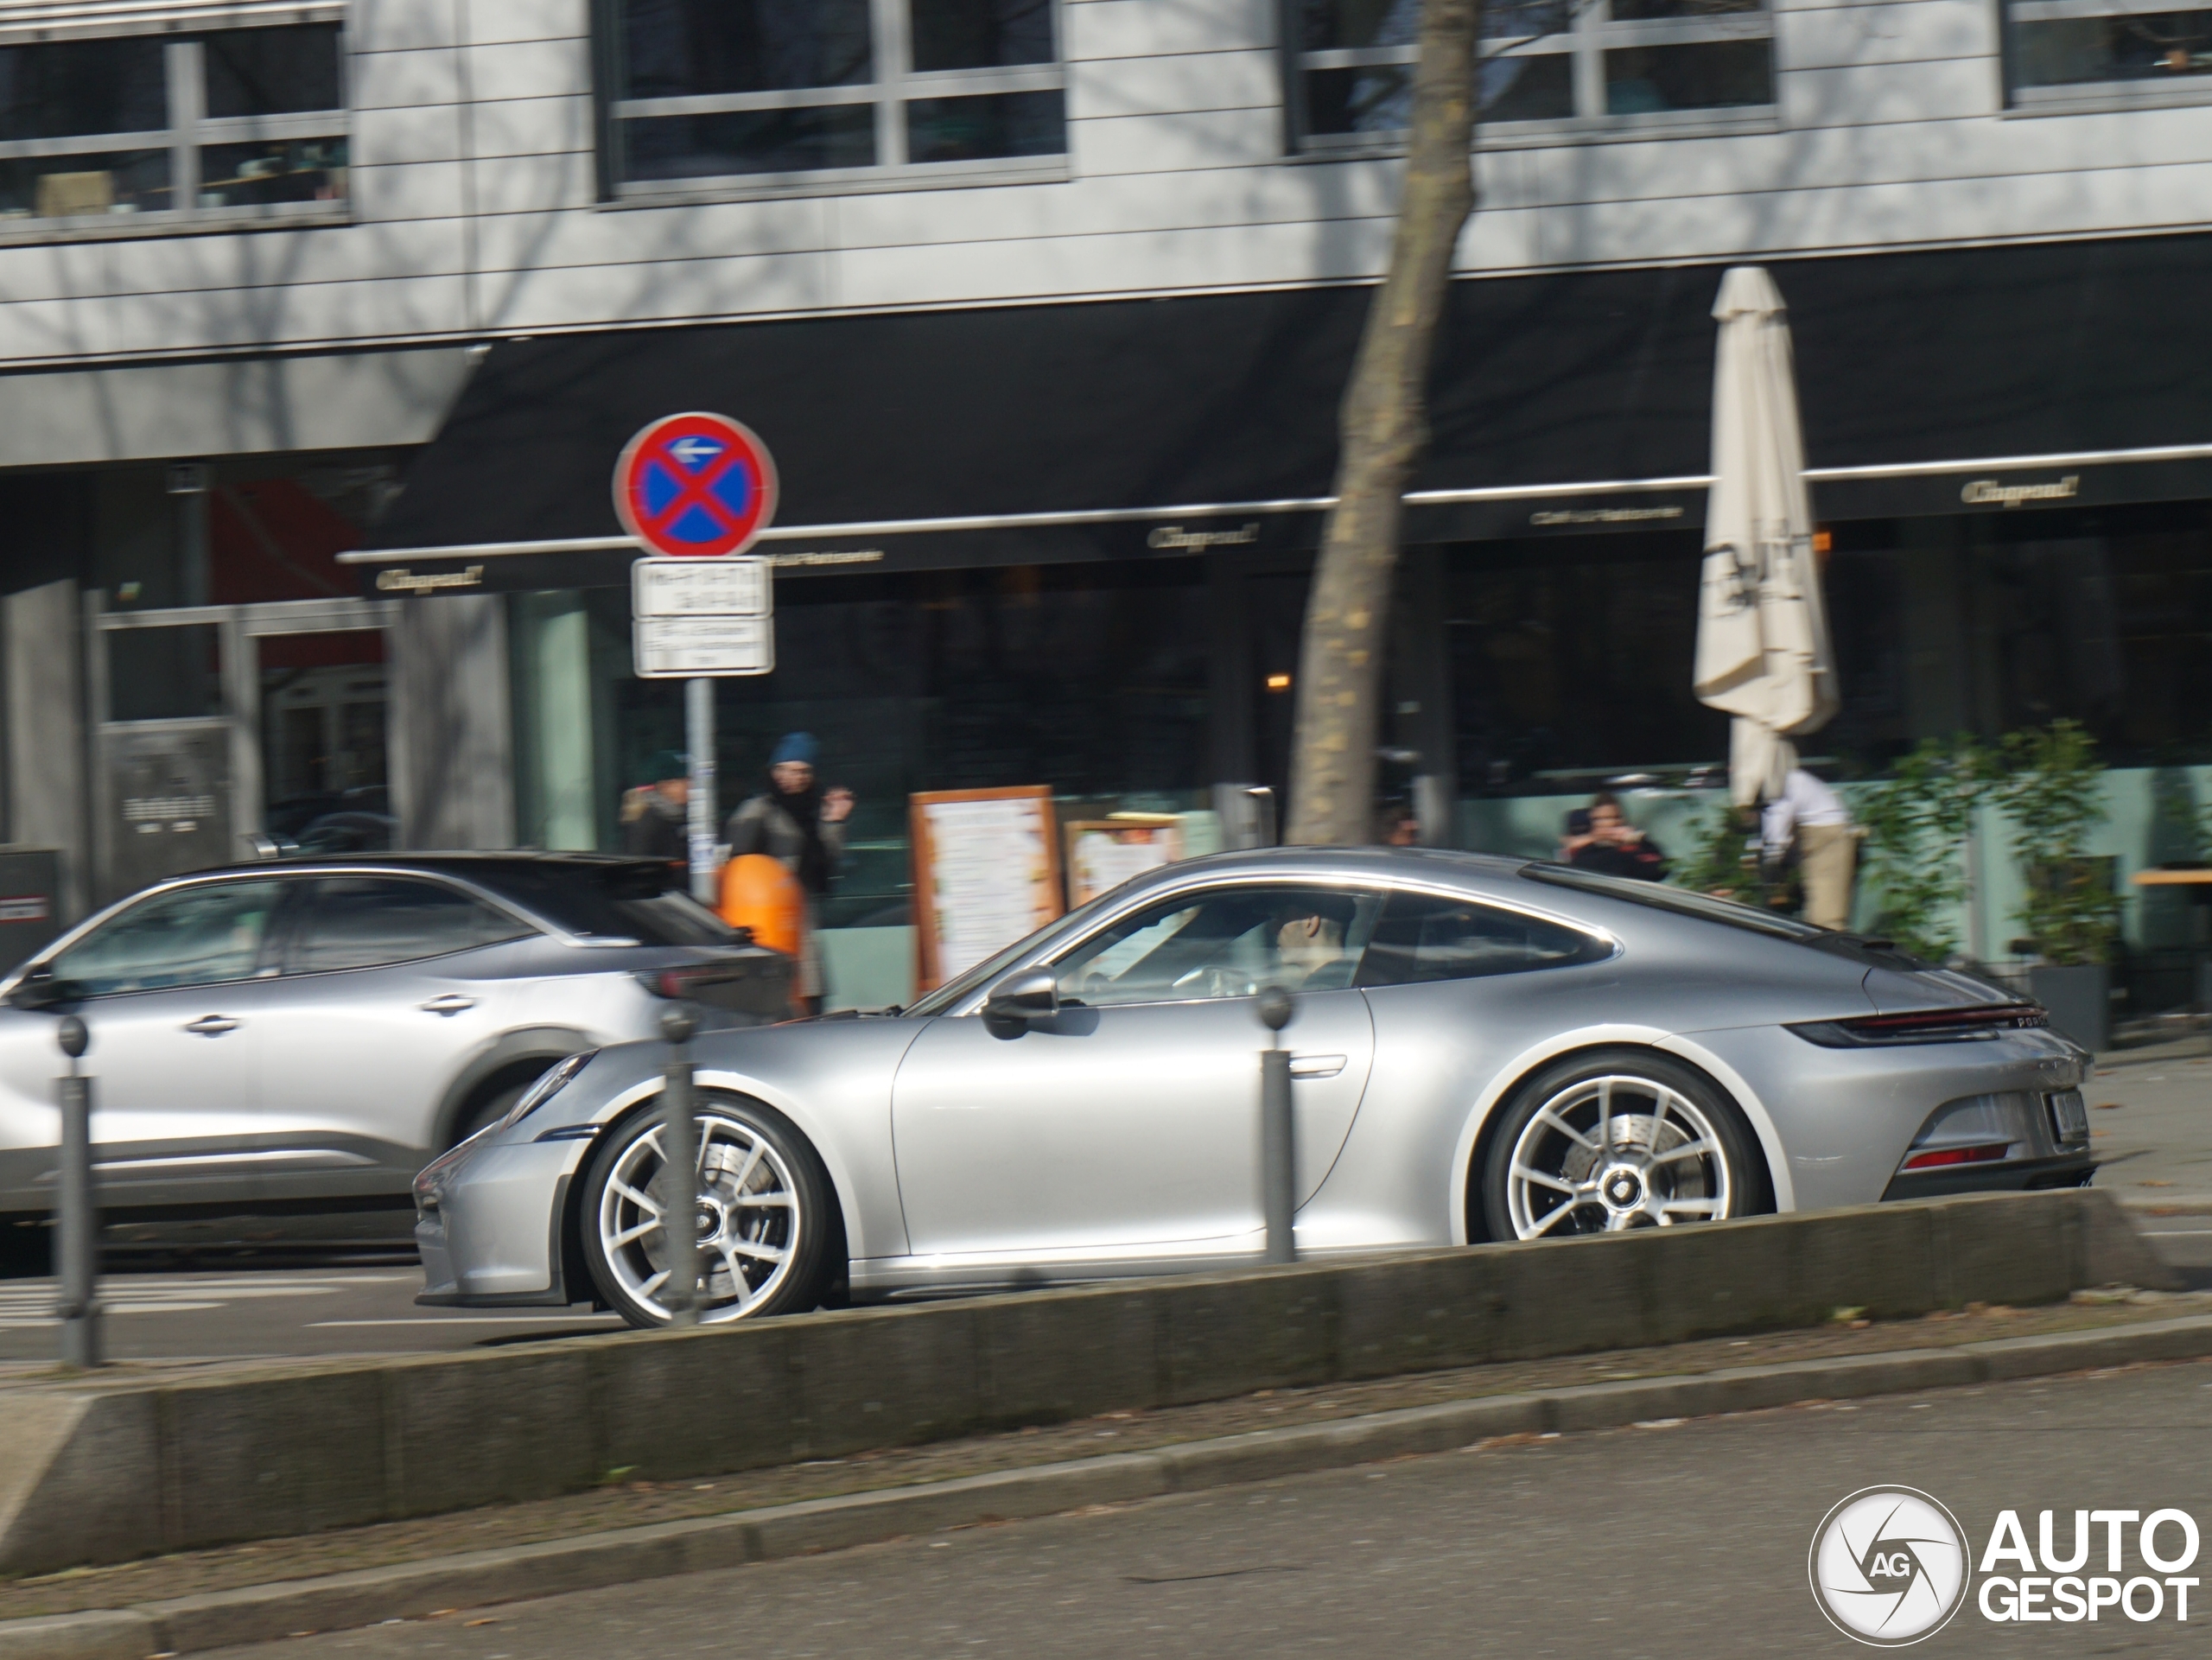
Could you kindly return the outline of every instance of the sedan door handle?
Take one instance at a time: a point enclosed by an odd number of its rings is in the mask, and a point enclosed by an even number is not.
[[[1348,1059],[1342,1054],[1293,1056],[1289,1064],[1289,1071],[1294,1078],[1324,1078],[1335,1076],[1342,1072]]]
[[[423,1010],[442,1015],[449,1016],[475,1007],[476,999],[456,994],[446,994],[426,1002],[419,1006]]]
[[[210,1014],[188,1024],[182,1029],[195,1034],[212,1038],[236,1030],[241,1022],[234,1019]]]

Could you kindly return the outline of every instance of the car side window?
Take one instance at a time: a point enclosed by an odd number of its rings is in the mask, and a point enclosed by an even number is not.
[[[319,878],[307,899],[293,927],[286,968],[291,973],[311,973],[385,965],[440,956],[525,935],[533,931],[512,918],[457,890],[435,882],[402,877]]]
[[[92,995],[213,984],[254,978],[264,968],[264,951],[282,885],[275,880],[209,882],[154,895],[132,906],[59,954],[51,964],[55,979],[78,982]]]
[[[1092,935],[1055,964],[1062,1002],[1096,1006],[1244,997],[1270,984],[1307,992],[1351,987],[1381,907],[1380,895],[1316,888],[1255,886],[1201,892],[1160,902]]]
[[[1605,942],[1566,926],[1469,900],[1401,892],[1391,894],[1362,961],[1358,985],[1368,988],[1464,979],[1538,970],[1599,960],[1611,953]]]

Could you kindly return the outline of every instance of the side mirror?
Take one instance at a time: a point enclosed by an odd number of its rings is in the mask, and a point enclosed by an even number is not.
[[[985,1020],[1026,1024],[1052,1018],[1058,1012],[1059,1003],[1056,976],[1049,970],[1038,969],[1020,972],[997,983],[988,995],[982,1011]]]
[[[84,1000],[86,992],[79,981],[55,979],[51,966],[41,965],[31,969],[8,995],[7,1002],[13,1007],[41,1012]]]

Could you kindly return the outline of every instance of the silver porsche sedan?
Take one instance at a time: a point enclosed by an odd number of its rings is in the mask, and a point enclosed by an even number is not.
[[[1304,1256],[1563,1236],[1966,1191],[2080,1186],[2094,1173],[2081,1093],[2087,1054],[2047,1027],[2044,1011],[1978,979],[1929,967],[1878,940],[1827,932],[1723,900],[1545,863],[1436,851],[1286,849],[1196,859],[1134,880],[982,962],[905,1010],[710,1034],[692,1046],[700,1089],[696,1203],[707,1320],[805,1310],[842,1294],[860,1301],[1248,1264],[1262,1254],[1256,992],[1289,989],[1299,1248]],[[474,1306],[601,1304],[642,1326],[665,1321],[663,1218],[674,1191],[659,1148],[663,1046],[637,1041],[568,1058],[493,1126],[425,1168],[415,1185],[428,1304]]]

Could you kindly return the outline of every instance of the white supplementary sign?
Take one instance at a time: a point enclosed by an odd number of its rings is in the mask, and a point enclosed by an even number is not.
[[[774,668],[772,623],[766,619],[705,615],[634,619],[633,623],[633,656],[635,672],[641,677],[690,677],[767,674]]]
[[[632,564],[633,666],[638,677],[683,678],[764,675],[774,670],[773,601],[770,561],[760,557],[645,557]]]
[[[647,558],[637,559],[632,565],[633,615],[640,619],[710,615],[762,619],[773,614],[769,559],[760,557],[703,558],[690,557]]]

